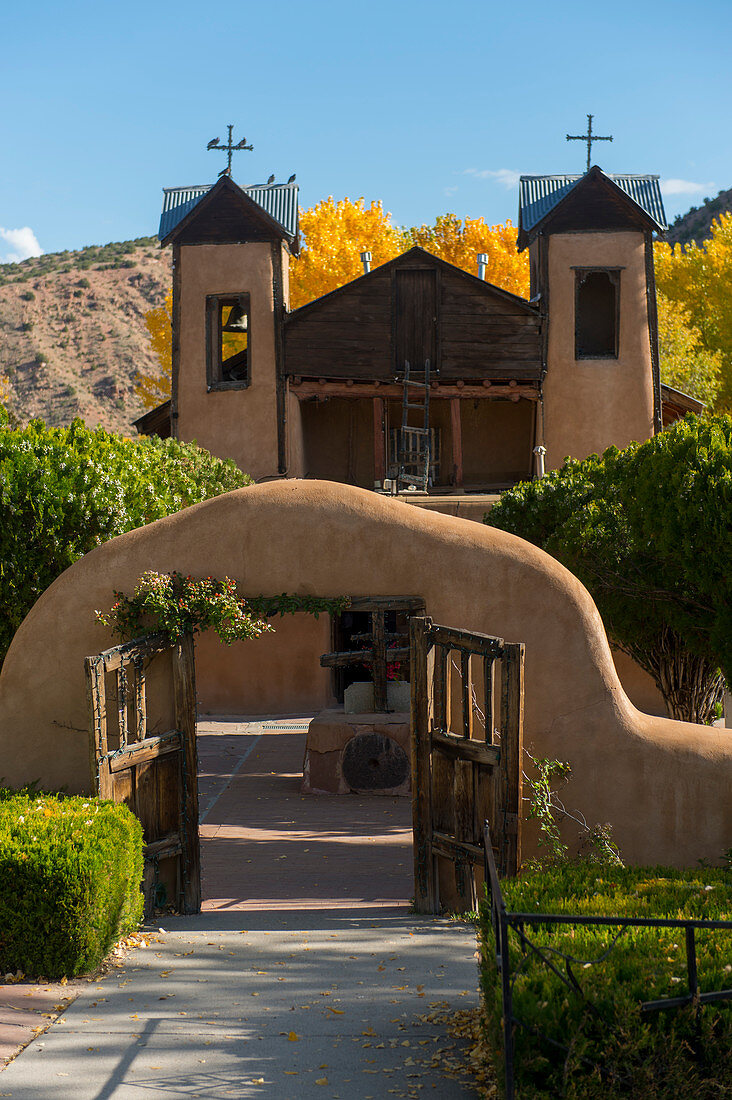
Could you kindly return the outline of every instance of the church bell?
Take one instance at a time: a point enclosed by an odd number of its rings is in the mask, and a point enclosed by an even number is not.
[[[222,327],[222,332],[242,333],[246,333],[248,328],[248,322],[247,313],[238,302],[232,306],[227,322]]]

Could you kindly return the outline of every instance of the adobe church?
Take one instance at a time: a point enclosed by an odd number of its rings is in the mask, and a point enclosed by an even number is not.
[[[171,400],[136,421],[137,430],[190,440],[235,463],[257,481],[280,478],[315,478],[425,497],[475,499],[561,465],[563,460],[648,438],[677,416],[702,409],[699,402],[660,384],[652,239],[667,229],[658,176],[610,175],[595,166],[582,175],[521,177],[518,249],[530,249],[530,300],[509,293],[480,278],[486,257],[474,276],[416,247],[371,271],[368,252],[363,254],[364,275],[292,312],[289,308],[289,258],[298,251],[297,184],[241,187],[225,172],[213,186],[166,189],[159,237],[173,249],[173,359]]]

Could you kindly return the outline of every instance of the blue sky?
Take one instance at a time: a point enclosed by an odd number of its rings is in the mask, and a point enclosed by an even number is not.
[[[210,137],[225,138],[227,122],[254,145],[254,152],[236,154],[234,177],[241,185],[296,174],[306,208],[326,196],[381,199],[397,224],[421,224],[447,211],[497,222],[517,218],[517,174],[583,171],[586,146],[565,141],[566,133],[582,133],[590,111],[598,134],[614,134],[614,142],[597,144],[592,160],[608,171],[660,174],[669,218],[732,184],[732,151],[726,115],[732,96],[732,4],[727,0],[709,0],[699,7],[677,0],[616,0],[611,4],[559,0],[516,4],[486,0],[377,0],[357,5],[323,0],[202,4],[199,0],[39,2],[4,6],[0,47],[0,149],[0,260],[26,254],[35,244],[47,252],[155,233],[163,187],[210,182],[223,165],[223,156],[205,150]]]

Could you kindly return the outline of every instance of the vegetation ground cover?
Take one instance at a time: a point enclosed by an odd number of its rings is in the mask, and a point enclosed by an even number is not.
[[[194,445],[151,437],[130,440],[101,430],[89,430],[78,419],[68,428],[50,429],[38,420],[19,430],[0,429],[0,662],[4,657],[13,635],[37,598],[68,566],[101,543],[208,498],[252,483],[230,460],[222,461]]]
[[[568,459],[563,467],[534,482],[523,482],[502,495],[485,522],[531,541],[564,563],[590,590],[612,640],[652,675],[667,703],[672,716],[682,720],[707,722],[717,717],[725,681],[732,684],[732,541],[732,418],[726,415],[704,419],[690,416],[646,442],[619,450],[614,447],[581,461]]]
[[[687,992],[684,934],[680,929],[628,929],[598,965],[584,965],[603,956],[617,930],[576,926],[525,926],[525,931],[544,952],[562,952],[582,961],[572,968],[585,994],[577,997],[530,951],[523,956],[516,937],[511,936],[511,971],[517,974],[514,987],[514,1014],[526,1026],[515,1028],[517,1093],[521,1100],[610,1100],[642,1097],[646,1100],[674,1100],[683,1095],[705,1100],[732,1095],[732,1004],[721,1002],[703,1006],[698,1047],[696,1013],[692,1007],[649,1015],[641,1014],[640,1002],[665,997],[679,997]],[[501,884],[509,911],[729,920],[732,913],[732,874],[729,869],[626,868],[583,862],[530,871]],[[487,1040],[500,1084],[504,1072],[501,985],[495,962],[495,946],[488,907],[484,902],[480,915],[481,981]],[[732,930],[698,932],[697,955],[700,989],[717,990],[732,987]],[[562,970],[562,958],[554,953],[551,960]]]
[[[51,980],[78,975],[96,969],[116,941],[136,929],[142,916],[143,898],[140,888],[143,868],[143,840],[141,824],[126,806],[89,797],[42,794],[28,789],[18,792],[0,790],[0,957],[0,973],[20,971],[28,977]]]

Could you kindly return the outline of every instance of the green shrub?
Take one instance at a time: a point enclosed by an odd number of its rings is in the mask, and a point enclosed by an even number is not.
[[[141,920],[144,902],[140,887],[143,869],[142,828],[136,817],[123,805],[90,798],[36,795],[32,792],[3,792],[0,804],[0,972],[20,970],[28,976],[58,979],[95,970],[117,939],[134,930]]]
[[[91,431],[78,418],[67,428],[49,428],[40,419],[19,430],[0,430],[0,661],[4,658],[14,633],[38,597],[66,567],[104,541],[216,495],[252,483],[230,460],[222,461],[194,445],[147,436],[132,440],[98,429]]]
[[[612,640],[654,678],[674,719],[706,723],[714,719],[724,691],[724,677],[732,685],[732,541],[728,535],[732,521],[732,416],[701,419],[690,415],[642,444],[632,443],[621,451],[614,447],[580,461],[567,458],[563,467],[538,480],[520,484],[503,494],[485,521],[534,543],[566,565],[589,589]]]
[[[640,1002],[679,996],[688,992],[684,930],[643,928],[626,930],[603,962],[586,968],[583,963],[603,956],[618,928],[525,925],[525,933],[564,971],[559,951],[583,961],[571,967],[587,998],[577,996],[531,952],[522,957],[516,934],[510,931],[514,1015],[527,1026],[514,1029],[516,1093],[523,1100],[564,1097],[568,1100],[635,1100],[675,1100],[688,1095],[703,1100],[729,1095],[732,1088],[732,1003],[709,1003],[701,1011],[701,1060],[694,1057],[695,1015],[691,1008],[647,1014],[640,1012]],[[665,868],[625,868],[575,863],[502,881],[508,911],[729,920],[732,909],[732,875],[728,869],[680,870]],[[481,983],[488,1040],[502,1088],[503,1062],[501,989],[488,907],[484,902],[480,912]],[[732,987],[732,929],[696,933],[699,985],[704,992]],[[551,1041],[537,1036],[537,1028]],[[603,1076],[593,1063],[605,1068]]]

